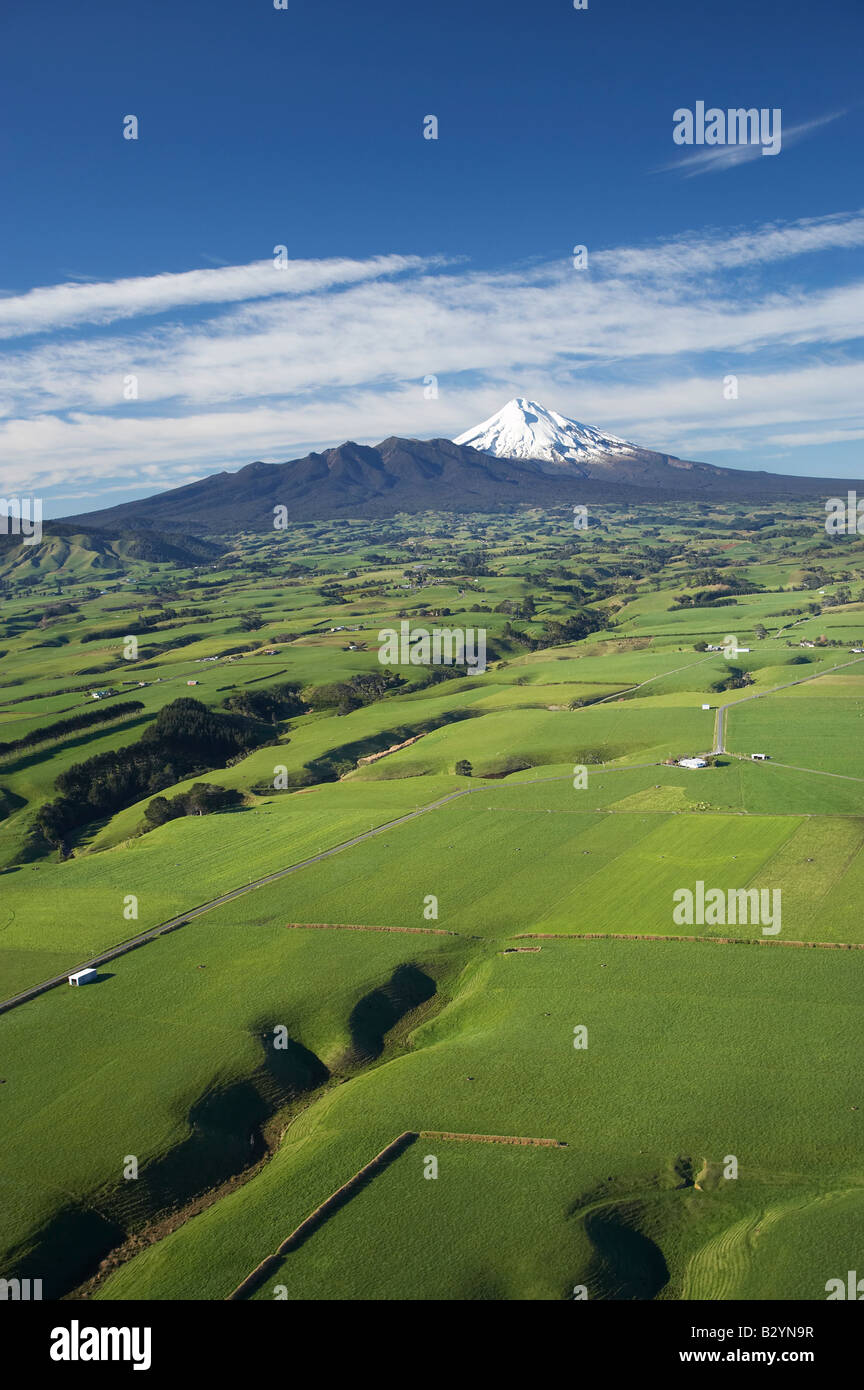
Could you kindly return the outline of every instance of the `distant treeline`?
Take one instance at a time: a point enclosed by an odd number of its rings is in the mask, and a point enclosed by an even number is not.
[[[708,599],[696,596],[690,601],[688,595],[682,595],[679,601],[669,606],[668,611],[673,612],[696,608],[716,608],[732,606],[736,605],[736,597],[719,597]]]
[[[162,642],[148,643],[140,647],[139,654],[144,659],[150,659],[165,652],[188,646],[202,640],[205,635],[197,631],[191,633],[170,638]]]
[[[183,623],[192,618],[203,618],[207,621],[215,621],[215,618],[209,616],[206,609],[192,607],[184,610],[168,608],[149,614],[138,613],[134,619],[129,619],[123,626],[117,625],[82,634],[80,641],[84,643],[125,637],[130,634],[130,627],[137,632],[152,630],[162,624],[168,625],[171,619],[180,620],[175,626]]]
[[[82,644],[103,640],[108,640],[116,638],[124,638],[130,634],[130,627],[138,631],[151,629],[162,620],[162,615],[139,615],[134,620],[130,620],[123,624],[83,633],[79,639]]]
[[[145,812],[146,829],[153,829],[174,819],[187,816],[208,814],[235,807],[243,803],[243,794],[236,790],[204,782],[197,782],[188,791],[171,798],[157,796],[147,806]]]
[[[314,710],[335,709],[338,714],[346,714],[365,705],[376,702],[390,692],[403,686],[405,682],[403,678],[386,669],[360,673],[343,682],[335,682],[304,689],[303,696],[309,706]]]
[[[35,819],[36,830],[51,846],[64,850],[69,835],[79,827],[99,817],[110,815],[149,795],[208,768],[223,767],[253,748],[272,740],[272,729],[237,715],[214,713],[196,699],[182,698],[163,707],[153,724],[136,743],[119,750],[102,753],[69,768],[56,779],[56,788],[60,795],[41,809]]]
[[[21,738],[7,743],[0,743],[0,757],[32,747],[38,744],[118,718],[138,712],[144,708],[143,701],[133,700],[117,705],[100,707],[34,730]]]
[[[308,712],[308,707],[299,696],[299,684],[292,682],[284,682],[260,691],[252,691],[244,689],[226,698],[224,702],[226,708],[234,712],[266,723],[273,724]]]
[[[464,665],[436,665],[426,668],[419,668],[421,673],[403,686],[398,688],[398,693],[405,694],[436,685],[454,679],[463,679],[476,673],[476,669]],[[487,661],[495,659],[487,650]]]
[[[541,650],[550,646],[571,644],[578,641],[594,632],[602,630],[612,625],[609,615],[596,610],[584,608],[578,610],[564,620],[544,619],[542,635],[536,636],[514,626],[509,622],[505,624],[502,634],[504,640],[516,642],[529,650]],[[496,659],[495,655],[487,648],[487,663]]]
[[[675,601],[668,611],[676,611],[683,608],[727,606],[740,596],[764,592],[760,586],[754,585],[743,583],[725,583],[707,590],[701,590],[691,594],[684,593],[677,595]]]

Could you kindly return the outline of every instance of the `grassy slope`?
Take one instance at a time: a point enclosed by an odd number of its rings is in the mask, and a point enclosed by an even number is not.
[[[331,785],[263,801],[248,809],[219,816],[176,820],[111,852],[77,858],[65,864],[26,865],[6,875],[0,917],[0,975],[4,997],[85,960],[112,945],[255,878],[304,859],[450,792],[451,785],[430,779],[417,788],[411,784],[382,785],[368,791]],[[137,896],[137,920],[124,917],[126,896]],[[74,914],[67,911],[70,900],[75,904]]]
[[[415,1033],[415,1051],[390,1050],[385,1064],[329,1089],[292,1123],[285,1144],[260,1176],[120,1270],[104,1289],[107,1296],[221,1297],[306,1214],[405,1125],[562,1136],[567,1150],[507,1150],[443,1145],[438,1183],[422,1180],[423,1140],[286,1262],[276,1279],[295,1297],[559,1298],[583,1281],[594,1297],[821,1297],[825,1279],[854,1266],[850,1232],[861,1219],[858,1113],[860,954],[627,942],[546,941],[538,955],[498,956],[510,931],[671,931],[671,891],[701,878],[722,886],[783,886],[783,938],[859,941],[861,785],[781,768],[777,760],[854,774],[860,676],[847,671],[731,710],[728,723],[731,748],[765,747],[776,761],[761,766],[734,760],[705,774],[623,765],[711,747],[714,707],[850,659],[846,648],[807,651],[808,665],[791,666],[802,638],[858,642],[864,629],[861,604],[792,624],[814,595],[780,592],[806,565],[765,543],[730,537],[727,555],[775,593],[747,595],[725,608],[668,611],[686,584],[686,565],[672,561],[659,589],[645,585],[618,615],[619,628],[569,647],[512,656],[501,633],[507,617],[478,608],[539,591],[531,572],[548,564],[549,542],[522,521],[495,524],[519,552],[494,559],[497,575],[404,591],[400,562],[354,581],[359,595],[335,606],[320,598],[321,577],[285,584],[226,568],[201,595],[214,622],[191,618],[143,641],[197,634],[195,642],[136,665],[148,718],[196,678],[195,697],[217,706],[231,688],[288,679],[317,683],[376,668],[377,628],[431,603],[452,608],[446,626],[484,625],[509,660],[484,675],[382,702],[343,718],[328,713],[298,720],[281,745],[206,777],[245,790],[271,779],[276,758],[293,769],[328,753],[355,758],[444,717],[470,715],[340,782],[297,796],[267,797],[239,814],[176,823],[135,841],[145,802],[93,829],[70,864],[42,861],[2,877],[0,957],[9,991],[128,933],[466,783],[451,774],[459,757],[492,774],[536,764],[430,815],[262,890],[118,961],[93,991],[58,991],[1,1020],[11,1044],[5,1082],[4,1247],[31,1236],[45,1220],[62,1262],[106,1239],[98,1220],[143,1221],[146,1183],[115,1188],[126,1153],[194,1185],[202,1151],[189,1142],[191,1112],[206,1153],[237,1157],[237,1134],[200,1130],[200,1115],[227,1101],[229,1128],[256,1121],[247,1088],[262,1087],[262,1030],[278,1017],[310,1052],[337,1064],[350,1036],[350,1011],[403,961],[419,961],[456,1001]],[[60,685],[117,685],[131,677],[116,640],[80,644],[82,631],[116,625],[153,604],[118,587],[37,631],[33,599],[7,603],[1,738],[11,738],[87,704],[86,694],[56,694]],[[116,730],[60,745],[0,775],[0,784],[27,803],[0,825],[5,863],[20,849],[27,820],[67,763],[127,738]],[[421,924],[428,893],[439,897],[439,925],[477,939],[282,930],[285,920]],[[715,1161],[733,1151],[743,1165],[740,1182],[674,1191],[672,1165],[682,1153]],[[755,677],[747,691],[707,694],[729,665],[692,647],[732,633],[752,650],[737,661]],[[641,539],[639,527],[616,526],[610,541],[592,534],[571,570],[587,577]],[[304,560],[338,576],[362,561],[363,525],[353,543],[307,545]],[[586,792],[572,788],[572,767],[591,748],[619,765],[593,771]],[[249,642],[280,651],[208,666],[194,659]],[[575,711],[547,708],[645,683],[636,695]],[[538,618],[522,626],[539,636],[542,616],[566,616],[568,600],[539,592]],[[350,654],[337,625],[359,624],[370,651]],[[254,606],[266,622],[256,635],[240,631],[239,617]],[[573,1021],[589,1023],[588,1052],[570,1047]],[[139,894],[139,922],[122,920],[122,896]],[[44,1035],[71,1041],[44,1066]],[[840,572],[852,553],[839,547],[825,563]],[[170,584],[177,572],[135,567]],[[667,1282],[657,1281],[657,1250],[669,1266]],[[288,628],[306,633],[286,646],[277,639]],[[758,642],[755,623],[783,634]],[[473,524],[457,543],[475,545]]]
[[[592,1265],[579,1214],[598,1200],[655,1199],[657,1188],[669,1188],[676,1158],[721,1160],[729,1152],[739,1157],[740,1177],[723,1191],[673,1193],[674,1205],[703,1202],[706,1218],[681,1227],[673,1209],[654,1231],[669,1264],[671,1289],[680,1291],[688,1261],[700,1246],[748,1213],[816,1191],[862,1191],[855,1068],[836,1067],[836,1056],[860,1056],[862,959],[852,955],[719,949],[708,952],[680,943],[550,943],[539,955],[488,958],[472,967],[454,1004],[417,1032],[414,1051],[338,1090],[296,1120],[274,1162],[252,1183],[121,1270],[103,1290],[107,1297],[222,1297],[322,1199],[403,1128],[532,1135],[566,1140],[567,1150],[478,1153],[423,1139],[386,1175],[285,1261],[272,1283],[287,1283],[293,1297],[399,1297],[406,1286],[420,1296],[461,1296],[563,1297],[572,1283],[587,1281],[601,1297],[611,1275]],[[810,1286],[814,1297],[832,1271],[800,1261],[782,1282],[769,1266],[762,1271],[763,1298]],[[434,1151],[442,1166],[437,1185],[422,1178],[421,1158]],[[520,1260],[511,1259],[523,1215],[531,1233]],[[588,1049],[573,1051],[573,1023],[588,1026]],[[833,1261],[852,1255],[854,1236],[848,1232]],[[522,1187],[514,1206],[500,1199]],[[816,1083],[801,1091],[802,1073]]]

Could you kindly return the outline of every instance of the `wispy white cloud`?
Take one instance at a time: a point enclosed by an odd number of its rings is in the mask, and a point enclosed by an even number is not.
[[[84,286],[46,287],[36,310],[29,294],[0,302],[0,310],[18,304],[5,325],[63,329],[33,342],[8,340],[0,381],[0,490],[52,489],[89,479],[108,489],[123,477],[153,489],[258,458],[280,461],[351,437],[371,443],[391,433],[452,436],[492,413],[509,395],[526,394],[650,447],[693,457],[735,449],[760,467],[763,451],[849,442],[864,428],[864,279],[860,254],[864,241],[864,212],[682,236],[653,245],[590,250],[588,271],[575,271],[568,261],[492,273],[419,256],[294,263],[283,273],[266,264]],[[790,260],[825,254],[816,280],[788,274]],[[723,377],[739,377],[738,400],[724,399]],[[438,377],[439,398],[425,400],[423,378]],[[125,379],[135,374],[138,400],[124,399]],[[91,328],[67,331],[83,315]],[[69,296],[94,292],[86,303]]]
[[[677,172],[687,178],[713,172],[720,172],[763,157],[762,145],[757,144],[727,144],[700,147],[691,154],[683,155],[669,163],[661,166],[653,172]],[[846,115],[846,110],[840,110],[786,127],[782,126],[781,115],[781,156],[783,149],[798,142],[819,129]]]
[[[864,425],[848,428],[828,428],[767,436],[767,442],[788,448],[805,446],[855,442],[864,438]]]
[[[616,248],[595,253],[591,263],[609,275],[644,276],[679,280],[686,275],[697,276],[711,275],[781,262],[804,255],[864,247],[864,210],[787,222],[773,222],[750,229],[683,234],[657,245]]]
[[[0,337],[12,337],[54,330],[76,324],[106,324],[119,319],[205,305],[321,291],[361,280],[415,270],[429,262],[420,257],[390,255],[363,261],[339,259],[316,261],[288,261],[277,265],[276,257],[248,265],[141,276],[109,282],[65,284],[36,288],[25,294],[0,299]]]

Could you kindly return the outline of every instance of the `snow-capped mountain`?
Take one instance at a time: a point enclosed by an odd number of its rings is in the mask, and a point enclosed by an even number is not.
[[[638,446],[561,415],[532,400],[514,398],[492,417],[459,435],[454,441],[457,445],[466,445],[499,458],[545,461],[554,464],[593,462],[604,456],[628,454],[638,450]]]
[[[514,399],[495,416],[455,440],[388,437],[373,447],[351,441],[283,463],[253,462],[235,472],[222,471],[162,493],[95,512],[64,518],[58,536],[94,532],[99,542],[141,531],[147,544],[189,548],[190,538],[209,534],[234,539],[239,529],[272,533],[274,510],[288,498],[293,519],[372,518],[445,510],[460,513],[510,512],[515,506],[552,507],[590,503],[648,504],[655,508],[670,500],[766,502],[779,498],[823,498],[848,491],[850,480],[782,476],[720,467],[649,450],[573,421],[526,399]],[[864,494],[864,481],[854,485]]]

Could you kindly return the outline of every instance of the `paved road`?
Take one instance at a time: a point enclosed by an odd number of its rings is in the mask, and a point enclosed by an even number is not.
[[[724,752],[725,748],[724,744],[725,738],[724,728],[725,714],[728,705],[718,706],[715,716],[714,745],[712,753],[716,755]]]
[[[179,927],[197,917],[237,898],[369,839],[389,831],[445,804],[468,794],[473,789],[467,788],[452,793],[412,812],[381,825],[308,858],[259,878],[167,920],[89,959],[86,963],[71,967],[61,974],[46,980],[0,1002],[0,1015],[67,981],[69,975],[80,969],[104,964],[163,934]]]

